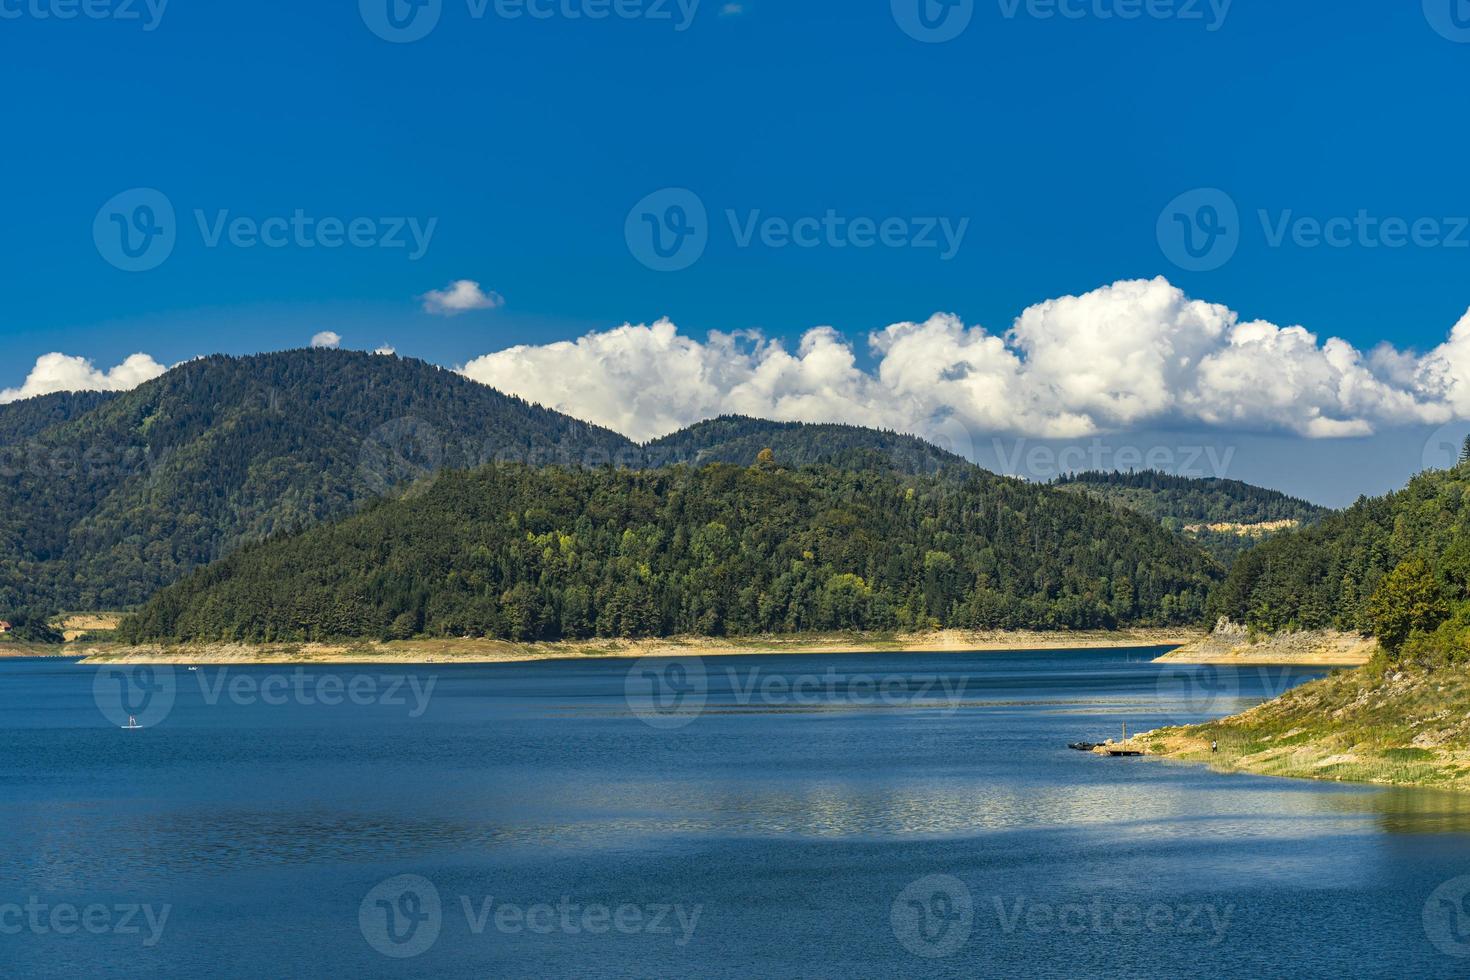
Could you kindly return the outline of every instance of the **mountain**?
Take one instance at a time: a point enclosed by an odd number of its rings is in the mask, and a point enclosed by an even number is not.
[[[649,470],[541,468],[496,464],[470,472],[446,472],[420,493],[380,503],[342,521],[247,547],[163,590],[121,628],[130,640],[298,640],[351,636],[486,635],[519,639],[923,627],[1090,628],[1199,621],[1210,588],[1223,572],[1209,557],[1154,523],[1098,502],[974,470],[964,479],[818,467],[791,471],[769,461],[749,468],[722,464]]]
[[[17,452],[6,454],[3,450],[33,437],[51,426],[78,418],[117,396],[116,392],[56,392],[0,405],[0,470],[11,469],[28,462]]]
[[[1260,630],[1334,628],[1375,634],[1391,656],[1409,655],[1426,659],[1470,659],[1470,485],[1470,464],[1421,474],[1396,494],[1362,499],[1344,511],[1328,515],[1315,526],[1278,536],[1241,555],[1211,602],[1214,611]]]
[[[0,611],[42,604],[55,608],[114,608],[140,603],[159,587],[249,541],[344,515],[369,498],[396,490],[434,470],[504,459],[581,464],[640,458],[638,447],[616,433],[522,401],[422,361],[347,351],[300,350],[241,357],[213,356],[186,363],[129,392],[114,396],[49,396],[5,406],[6,429],[24,439],[5,447],[5,455],[27,464],[0,469]]]
[[[769,421],[740,416],[724,416],[696,424],[645,445],[645,464],[651,466],[685,463],[698,465],[714,462],[753,465],[762,449],[771,449],[776,459],[786,466],[826,465],[844,469],[880,469],[914,475],[948,472],[966,474],[976,469],[973,463],[917,437],[848,425]]]
[[[1331,510],[1282,493],[1233,480],[1179,477],[1152,470],[1125,473],[1092,471],[1064,476],[1055,482],[1059,489],[1086,494],[1122,506],[1160,522],[1166,527],[1190,538],[1227,565],[1242,552],[1270,536],[1320,521]]]

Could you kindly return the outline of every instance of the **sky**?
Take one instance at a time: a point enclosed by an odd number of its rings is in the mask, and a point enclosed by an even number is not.
[[[0,401],[61,387],[129,387],[188,357],[318,345],[397,350],[646,439],[719,411],[876,425],[920,432],[1002,470],[1036,478],[1077,461],[1127,468],[1135,455],[1179,472],[1244,478],[1334,504],[1392,488],[1470,431],[1470,85],[1470,1],[1295,3],[1261,0],[375,0],[224,5],[172,0],[0,0],[0,79],[6,84],[5,234],[0,236]]]

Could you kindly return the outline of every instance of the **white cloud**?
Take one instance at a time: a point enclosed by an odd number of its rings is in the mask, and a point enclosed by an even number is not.
[[[135,353],[108,370],[98,370],[90,359],[54,352],[39,356],[21,387],[0,390],[0,404],[60,391],[102,390],[113,391],[129,390],[164,373],[166,369],[147,354]]]
[[[394,347],[385,344],[378,347],[371,352],[375,355],[382,356],[392,356],[396,355],[396,350]]]
[[[955,431],[1071,438],[1153,424],[1188,422],[1227,429],[1284,430],[1314,438],[1368,435],[1380,426],[1470,418],[1470,312],[1446,342],[1422,358],[1384,345],[1366,355],[1339,338],[1320,339],[1304,327],[1248,321],[1222,305],[1191,299],[1163,278],[1117,282],[1082,295],[1049,300],[1026,309],[1002,335],[947,314],[888,326],[867,337],[878,367],[864,371],[850,342],[827,326],[809,330],[794,351],[757,333],[687,336],[668,320],[591,333],[575,341],[510,348],[474,359],[460,369],[471,378],[645,440],[723,412],[784,420],[837,421],[894,428],[954,441]]]
[[[477,281],[461,279],[440,290],[432,290],[422,295],[423,311],[435,315],[454,316],[468,311],[499,308],[504,305],[504,297],[493,291],[485,292]]]
[[[338,333],[331,331],[323,331],[315,334],[311,339],[310,346],[316,348],[337,349],[341,343],[341,338]]]

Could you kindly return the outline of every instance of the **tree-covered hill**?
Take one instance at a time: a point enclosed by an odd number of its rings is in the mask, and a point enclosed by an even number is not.
[[[282,640],[364,636],[483,635],[521,639],[932,626],[1046,628],[1197,622],[1221,568],[1206,555],[1152,522],[1092,500],[975,471],[966,479],[816,467],[793,471],[767,461],[747,468],[722,464],[649,470],[534,468],[501,464],[442,475],[420,494],[382,502],[340,522],[245,547],[159,593],[121,628],[131,640]]]
[[[16,467],[21,457],[18,452],[4,452],[14,445],[37,435],[49,427],[78,418],[117,396],[115,392],[82,391],[78,392],[59,392],[25,399],[0,406],[0,472]]]
[[[1317,526],[1278,536],[1241,555],[1212,602],[1214,610],[1239,622],[1267,630],[1333,628],[1376,634],[1390,652],[1397,653],[1418,633],[1418,649],[1456,656],[1469,653],[1470,601],[1470,464],[1422,474],[1400,491],[1380,498],[1363,498],[1344,511],[1326,516]]]
[[[606,461],[638,450],[618,434],[522,401],[422,361],[334,350],[300,350],[241,357],[213,356],[186,363],[127,393],[113,397],[49,396],[7,406],[5,415],[23,439],[4,447],[6,466],[0,470],[0,613],[17,608],[115,608],[136,604],[192,568],[220,557],[245,541],[344,515],[361,502],[446,466],[473,466],[495,458],[563,462]],[[96,406],[76,414],[90,399]]]
[[[1283,493],[1234,480],[1180,477],[1152,470],[1129,472],[1089,471],[1068,475],[1055,482],[1060,489],[1084,493],[1126,507],[1162,523],[1167,529],[1186,535],[1227,564],[1248,548],[1273,535],[1320,521],[1330,510]]]
[[[945,471],[963,474],[975,469],[972,463],[917,437],[848,425],[769,421],[740,416],[725,416],[695,424],[646,445],[645,465],[655,466],[679,463],[700,464],[722,462],[740,465],[753,465],[762,449],[770,449],[784,466],[828,465],[844,469],[882,469],[908,474],[930,474]]]

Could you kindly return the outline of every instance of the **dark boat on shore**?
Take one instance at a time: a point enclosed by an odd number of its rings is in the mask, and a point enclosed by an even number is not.
[[[1137,757],[1145,754],[1141,751],[1128,749],[1128,739],[1126,725],[1125,721],[1122,731],[1123,735],[1123,740],[1118,747],[1106,749],[1106,753],[1111,757]]]
[[[1082,742],[1068,743],[1068,748],[1079,751],[1090,752],[1098,748],[1100,743]]]

